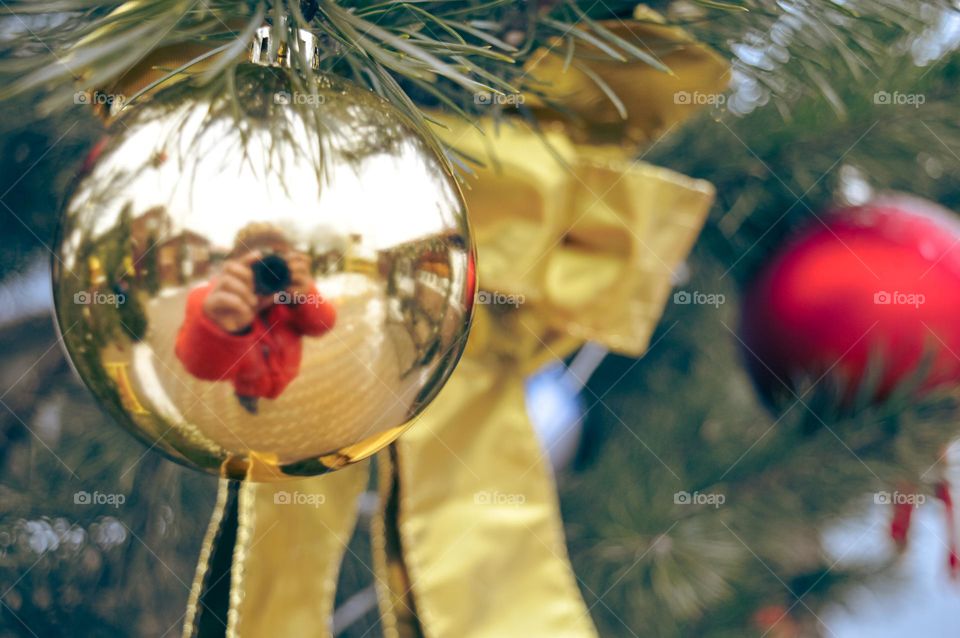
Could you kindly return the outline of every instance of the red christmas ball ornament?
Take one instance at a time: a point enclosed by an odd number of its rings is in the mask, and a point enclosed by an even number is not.
[[[800,634],[800,628],[798,624],[790,615],[791,608],[781,604],[772,604],[757,609],[752,616],[753,624],[767,636],[771,638],[797,638]]]
[[[927,355],[933,365],[921,383],[922,390],[960,380],[960,222],[953,213],[929,202],[908,196],[889,196],[864,205],[833,210],[783,248],[763,270],[749,288],[743,302],[741,332],[747,364],[760,390],[771,399],[782,393],[788,397],[798,379],[805,377],[815,381],[826,375],[836,375],[850,397],[863,380],[868,365],[880,365],[880,383],[873,398],[881,399],[917,370]]]

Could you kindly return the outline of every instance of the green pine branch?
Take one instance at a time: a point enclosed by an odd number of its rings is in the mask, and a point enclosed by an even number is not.
[[[491,110],[473,98],[478,93],[536,92],[524,83],[526,65],[537,51],[547,49],[570,65],[587,53],[624,61],[638,61],[670,73],[642,41],[622,38],[603,25],[605,21],[629,21],[636,4],[620,0],[598,3],[569,0],[515,3],[502,0],[437,1],[432,2],[327,0],[316,3],[316,12],[299,1],[211,0],[201,3],[179,0],[93,2],[89,0],[18,0],[7,4],[6,35],[0,38],[0,101],[34,93],[42,95],[41,112],[62,111],[76,90],[106,86],[157,48],[204,43],[222,54],[219,62],[193,79],[202,85],[221,77],[244,59],[254,30],[269,21],[281,37],[292,45],[294,29],[305,29],[317,35],[321,44],[320,71],[350,77],[385,97],[406,113],[429,136],[424,109],[441,106],[471,119]],[[869,73],[871,61],[896,37],[922,29],[945,2],[930,0],[907,5],[891,0],[860,0],[841,4],[828,0],[800,0],[786,4],[772,0],[651,2],[669,23],[680,25],[733,60],[735,70],[778,99],[791,99],[812,89],[830,98],[838,91],[831,78],[836,61],[842,62],[855,76]],[[208,61],[205,53],[168,72],[172,75]]]

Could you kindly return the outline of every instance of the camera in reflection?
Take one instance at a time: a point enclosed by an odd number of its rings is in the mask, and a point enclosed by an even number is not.
[[[283,292],[291,285],[292,278],[290,268],[285,258],[278,253],[269,253],[250,265],[253,275],[254,290],[257,295],[268,296]]]

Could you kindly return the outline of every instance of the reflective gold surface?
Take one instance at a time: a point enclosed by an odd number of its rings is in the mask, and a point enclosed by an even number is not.
[[[265,480],[322,473],[366,457],[394,440],[439,391],[461,355],[472,312],[475,270],[462,197],[452,176],[393,108],[363,89],[321,78],[313,89],[289,86],[284,75],[268,67],[243,65],[238,69],[235,102],[216,89],[201,93],[173,90],[121,118],[99,156],[90,160],[66,207],[53,274],[58,323],[78,372],[108,411],[124,426],[177,460],[223,476]],[[234,118],[236,103],[246,114]]]

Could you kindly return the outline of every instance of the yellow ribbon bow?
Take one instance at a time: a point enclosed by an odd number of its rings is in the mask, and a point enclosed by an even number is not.
[[[487,162],[468,179],[465,192],[478,249],[480,301],[465,356],[439,396],[407,433],[377,458],[381,503],[373,527],[374,569],[386,638],[501,638],[505,636],[589,638],[596,634],[567,558],[555,490],[546,454],[531,426],[524,406],[523,377],[546,361],[564,357],[589,339],[631,356],[643,353],[670,291],[670,277],[694,242],[714,196],[710,184],[631,159],[637,145],[690,115],[697,104],[671,97],[684,91],[720,91],[726,85],[726,64],[678,30],[645,21],[606,25],[649,51],[674,73],[653,71],[647,63],[597,62],[575,69],[545,56],[529,69],[533,82],[551,97],[530,103],[546,128],[538,135],[517,118],[479,122],[482,134],[469,124],[437,116],[448,127],[441,133],[450,145]],[[204,545],[187,615],[184,636],[224,635],[245,638],[330,635],[337,572],[355,523],[357,498],[367,485],[368,467],[360,463],[330,475],[280,484],[223,485]],[[278,495],[297,491],[316,496],[317,507],[277,507]],[[593,76],[600,78],[622,99],[627,118],[611,117],[609,101]]]

